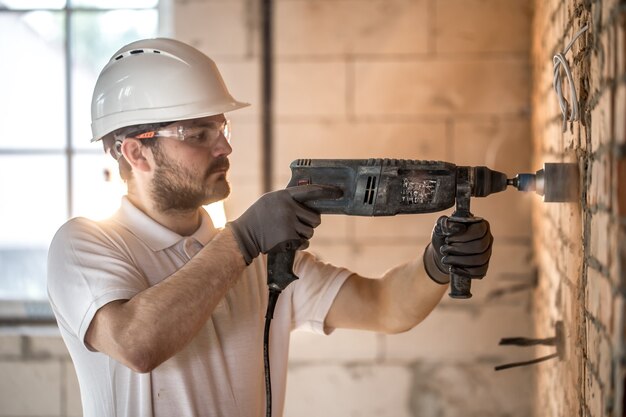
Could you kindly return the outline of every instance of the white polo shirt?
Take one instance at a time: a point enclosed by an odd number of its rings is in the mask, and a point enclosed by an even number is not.
[[[264,319],[267,304],[266,259],[261,255],[243,272],[241,278],[219,303],[203,328],[184,349],[149,373],[139,374],[104,354],[89,350],[84,341],[85,334],[97,310],[113,300],[127,299],[165,279],[179,269],[217,234],[206,211],[202,210],[202,225],[192,236],[183,237],[157,223],[124,198],[120,210],[109,220],[96,222],[83,218],[72,219],[60,228],[51,244],[48,261],[48,293],[61,333],[73,360],[80,386],[84,417],[203,416],[264,416],[265,403],[264,372],[262,354]],[[282,415],[284,405],[290,330],[299,328],[326,334],[333,329],[324,329],[324,319],[340,287],[351,272],[319,261],[308,253],[298,252],[293,270],[301,278],[288,286],[279,299],[272,322],[270,344],[274,417]]]

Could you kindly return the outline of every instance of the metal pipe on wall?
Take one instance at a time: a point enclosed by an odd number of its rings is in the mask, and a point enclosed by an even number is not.
[[[268,192],[272,190],[273,148],[273,46],[272,42],[273,38],[273,4],[272,0],[262,0],[261,8],[262,28],[261,44],[262,54],[262,72],[261,76],[262,82],[262,150],[261,155],[262,159],[261,163],[262,171],[262,188],[263,192]]]

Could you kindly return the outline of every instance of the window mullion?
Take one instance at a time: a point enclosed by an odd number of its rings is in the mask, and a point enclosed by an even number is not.
[[[65,80],[66,86],[65,90],[66,98],[66,144],[65,148],[66,158],[66,182],[67,192],[66,196],[67,200],[67,217],[70,218],[73,213],[73,157],[72,144],[73,140],[72,123],[72,93],[73,89],[72,78],[72,58],[73,54],[72,43],[72,10],[70,5],[66,4],[65,9]]]

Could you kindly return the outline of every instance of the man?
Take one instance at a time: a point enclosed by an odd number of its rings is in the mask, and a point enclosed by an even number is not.
[[[165,38],[137,41],[120,49],[103,69],[95,88],[92,105],[93,141],[103,140],[105,149],[117,160],[129,190],[117,214],[102,223],[80,218],[70,220],[57,232],[49,251],[48,285],[50,300],[63,337],[74,362],[80,385],[84,416],[261,416],[265,407],[262,350],[264,315],[267,304],[266,259],[262,255],[284,241],[299,240],[305,247],[321,217],[300,203],[312,198],[333,197],[315,186],[302,186],[266,194],[223,230],[215,230],[202,206],[228,196],[229,125],[223,113],[249,105],[232,99],[213,61],[189,45]],[[446,290],[448,265],[464,269],[477,278],[486,275],[492,241],[487,221],[467,226],[440,219],[434,228],[433,238],[423,255],[386,273],[381,279],[366,279],[344,269],[323,263],[299,250],[293,270],[301,278],[286,289],[276,305],[270,340],[274,415],[281,416],[284,404],[289,334],[294,327],[326,334],[339,327],[394,333],[409,330],[430,313]]]

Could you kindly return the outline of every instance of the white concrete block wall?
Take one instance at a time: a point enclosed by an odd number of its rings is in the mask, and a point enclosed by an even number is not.
[[[276,52],[277,80],[275,187],[284,185],[289,177],[288,164],[295,158],[360,158],[381,157],[446,160],[460,164],[485,165],[512,174],[530,169],[530,67],[528,58],[531,9],[527,1],[454,1],[450,0],[400,1],[333,1],[277,0]],[[530,245],[530,198],[510,192],[472,203],[476,214],[489,219],[496,239],[490,273],[483,281],[474,283],[474,299],[461,302],[446,299],[422,325],[402,335],[368,337],[367,332],[340,332],[330,337],[294,335],[286,410],[288,416],[329,415],[393,416],[529,415],[531,407],[532,368],[494,373],[493,365],[534,358],[535,352],[496,346],[501,337],[532,335],[528,290],[493,298],[497,291],[533,281]],[[366,276],[377,277],[398,263],[420,256],[438,214],[389,218],[350,218],[326,215],[309,248],[325,260],[349,267]],[[352,345],[354,358],[343,358]]]

